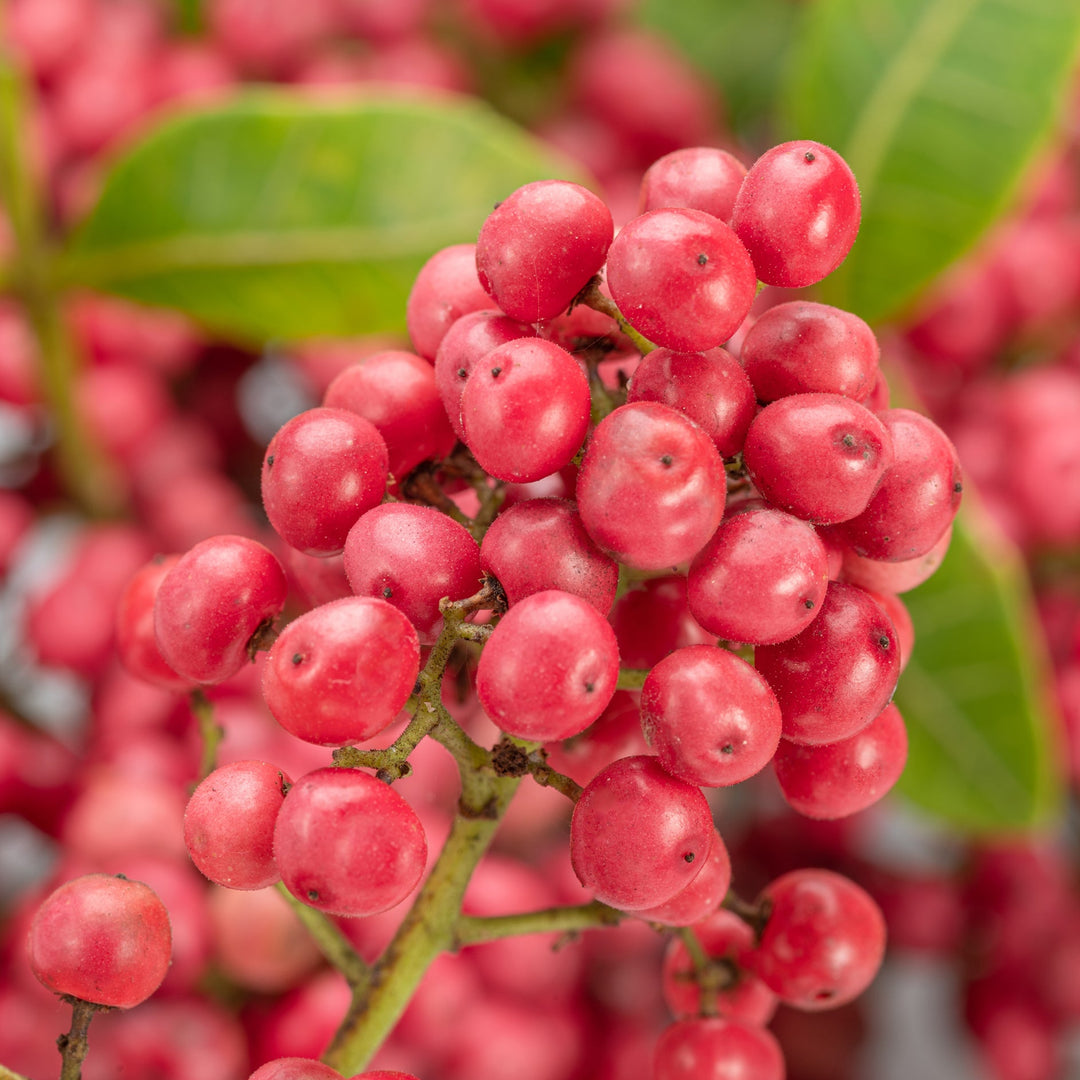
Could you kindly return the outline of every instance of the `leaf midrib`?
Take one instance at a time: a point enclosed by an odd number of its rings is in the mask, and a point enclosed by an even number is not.
[[[355,264],[379,262],[424,255],[477,229],[476,214],[472,213],[391,228],[342,226],[290,229],[270,228],[262,230],[186,234],[83,251],[76,248],[65,255],[58,269],[63,284],[101,286],[135,278],[196,269],[216,270],[294,266],[314,263]]]
[[[911,105],[928,82],[942,55],[957,37],[961,27],[979,0],[939,0],[930,3],[916,23],[903,46],[887,65],[857,118],[845,146],[845,157],[858,178],[864,201],[869,201],[888,150]]]

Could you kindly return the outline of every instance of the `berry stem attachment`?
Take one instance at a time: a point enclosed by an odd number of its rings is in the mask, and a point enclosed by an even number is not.
[[[476,526],[472,519],[465,515],[441,488],[433,475],[435,466],[430,462],[423,462],[401,482],[401,494],[403,501],[431,506],[441,511],[476,536]]]
[[[498,916],[461,916],[457,921],[454,933],[454,949],[513,936],[556,931],[571,934],[591,928],[618,925],[627,915],[600,902],[595,901],[582,905],[550,908],[532,912]]]
[[[657,347],[641,335],[625,318],[614,301],[600,290],[600,278],[597,274],[575,298],[571,308],[577,304],[583,304],[608,316],[616,322],[623,333],[628,337],[643,356]]]
[[[81,1067],[88,1049],[88,1028],[96,1011],[107,1011],[107,1008],[76,998],[64,996],[72,1005],[72,1021],[70,1031],[57,1039],[57,1045],[62,1057],[60,1080],[81,1080]]]
[[[291,894],[282,882],[278,882],[276,888],[292,908],[330,964],[340,971],[354,993],[365,989],[371,976],[370,968],[356,952],[347,938],[333,921],[322,912],[304,903]]]
[[[198,726],[202,744],[202,752],[200,761],[199,780],[205,779],[217,767],[217,752],[224,733],[223,728],[216,723],[213,703],[209,700],[201,689],[193,689],[189,696],[189,706]]]
[[[754,931],[756,937],[760,938],[770,913],[771,906],[767,901],[763,903],[753,903],[743,900],[730,889],[721,904],[723,908],[730,911],[749,925]]]

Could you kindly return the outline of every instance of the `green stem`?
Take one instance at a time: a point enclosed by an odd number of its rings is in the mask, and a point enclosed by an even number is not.
[[[582,303],[612,318],[617,324],[622,332],[633,344],[643,356],[657,347],[641,335],[627,320],[614,301],[600,290],[600,277],[593,278],[575,299],[574,303]]]
[[[649,673],[648,669],[620,669],[617,684],[617,689],[624,690],[640,690],[643,686],[645,680]]]
[[[65,487],[91,516],[114,516],[121,508],[114,472],[98,445],[90,438],[75,403],[74,393],[79,362],[63,310],[53,270],[54,260],[37,183],[25,149],[26,87],[11,57],[0,48],[0,199],[7,212],[16,246],[16,261],[9,269],[9,283],[21,301],[36,338],[42,391],[56,430],[55,460]]]
[[[355,991],[365,989],[370,978],[370,968],[357,953],[348,939],[338,926],[322,912],[311,907],[294,896],[280,881],[276,887],[304,925],[327,960],[344,975],[350,987]]]
[[[65,997],[72,1005],[73,1010],[71,1027],[69,1033],[58,1038],[57,1045],[62,1057],[60,1080],[81,1080],[81,1067],[88,1049],[88,1029],[95,1012],[100,1011],[102,1007],[80,999]]]
[[[500,820],[520,780],[516,779],[486,776],[486,802],[481,806],[469,805],[463,792],[461,809],[455,819],[445,845],[431,873],[389,947],[373,968],[369,989],[354,996],[352,1006],[323,1059],[347,1077],[363,1071],[397,1021],[431,963],[442,952],[454,948],[456,926],[464,892],[473,871],[490,844]]]
[[[459,916],[454,933],[454,949],[512,936],[557,931],[569,934],[590,928],[617,926],[626,917],[624,913],[596,901],[582,905],[551,908],[538,911],[499,916]]]
[[[216,723],[213,705],[201,689],[193,689],[189,696],[190,709],[197,722],[202,743],[199,778],[203,779],[216,769],[218,749],[224,733],[222,727]]]
[[[0,1064],[0,1080],[28,1080],[28,1078]]]

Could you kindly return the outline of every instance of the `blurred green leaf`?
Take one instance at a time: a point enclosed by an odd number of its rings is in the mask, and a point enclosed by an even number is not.
[[[916,645],[895,697],[909,731],[909,760],[898,789],[919,806],[962,830],[985,833],[1025,829],[1051,820],[1063,807],[1062,767],[1058,753],[1059,722],[1048,698],[1050,680],[1041,651],[1025,573],[1019,558],[980,516],[978,507],[965,506],[955,525],[952,543],[943,565],[930,580],[904,596],[916,627]]]
[[[784,109],[783,138],[812,138],[837,148],[854,170],[863,194],[862,230],[849,258],[823,285],[823,298],[875,322],[899,311],[944,267],[970,248],[1015,195],[1026,166],[1049,138],[1063,103],[1080,42],[1080,4],[1075,0],[814,0],[793,56]]]
[[[433,252],[448,244],[472,241],[493,204],[527,181],[552,176],[582,180],[568,163],[480,103],[464,98],[373,97],[331,103],[267,92],[245,96],[222,108],[183,116],[153,132],[113,167],[98,204],[68,250],[60,272],[66,283],[87,286],[187,313],[220,335],[253,340],[403,331],[407,293],[418,269]]]
[[[722,92],[732,129],[753,144],[767,140],[778,87],[801,11],[796,0],[679,0],[642,0],[635,10],[640,23],[667,36]]]

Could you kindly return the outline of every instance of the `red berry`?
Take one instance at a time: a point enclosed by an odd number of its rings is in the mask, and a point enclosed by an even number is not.
[[[564,499],[545,498],[526,500],[503,510],[488,529],[481,544],[480,555],[482,568],[499,581],[511,606],[533,593],[553,589],[575,594],[590,602],[602,615],[606,615],[614,602],[618,579],[618,563],[599,550],[583,528],[576,504]]]
[[[814,392],[839,393],[863,403],[873,389],[878,374],[879,346],[872,329],[856,314],[823,304],[806,301],[793,301],[770,308],[760,316],[747,334],[740,352],[740,360],[760,401],[768,402],[794,394]]]
[[[239,761],[215,769],[197,787],[188,802],[184,817],[184,840],[193,862],[208,879],[229,888],[251,890],[264,888],[281,880],[272,851],[274,824],[291,779],[275,766],[262,761]]]
[[[618,678],[619,658],[614,631],[600,613],[585,599],[556,589],[532,594],[514,605],[502,618],[482,652],[476,676],[476,691],[484,710],[503,731],[527,740],[548,741],[568,738],[584,730],[599,717],[613,696]]]
[[[271,623],[284,607],[288,585],[283,568],[271,552],[257,542],[241,536],[215,536],[201,542],[184,554],[161,582],[155,603],[155,634],[165,660],[174,670],[197,683],[219,683],[237,673],[248,660],[248,644],[260,628]]]
[[[104,874],[90,874],[67,882],[49,895],[35,914],[28,938],[29,961],[34,974],[50,991],[108,1007],[130,1008],[143,1002],[157,990],[166,975],[171,957],[171,934],[168,913],[156,895],[146,884]]]
[[[443,626],[438,602],[445,597],[455,601],[473,595],[480,587],[482,575],[479,546],[465,528],[434,508],[403,503],[386,503],[365,513],[349,532],[344,551],[345,571],[354,594],[384,599],[408,617],[422,641],[433,642]]]
[[[457,244],[440,250],[430,257],[418,273],[410,290],[406,310],[406,325],[410,340],[418,353],[432,364],[445,334],[458,319],[471,312],[495,307],[495,303],[480,283],[476,267],[476,248],[474,244]]]
[[[158,557],[141,569],[129,582],[117,606],[116,637],[117,654],[128,671],[139,679],[165,689],[183,692],[191,688],[191,681],[177,674],[168,664],[162,655],[154,630],[154,607],[158,590],[165,577],[179,560],[179,554]]]
[[[453,449],[455,438],[441,401],[432,365],[414,354],[399,350],[385,350],[370,354],[338,374],[326,389],[323,400],[324,407],[347,410],[369,420],[386,442],[389,472],[400,482],[421,460],[445,458]]]
[[[757,289],[754,267],[742,243],[726,224],[709,214],[696,210],[672,208],[650,211],[628,222],[612,243],[607,262],[607,280],[613,299],[632,326],[653,343],[678,351],[697,352],[721,345],[732,336],[749,312]]]
[[[342,1080],[342,1076],[339,1072],[315,1059],[296,1057],[288,1057],[273,1060],[262,1065],[252,1073],[248,1080]]]
[[[585,788],[575,807],[571,825],[570,849],[573,868],[579,880],[598,900],[625,910],[639,910],[664,904],[689,885],[701,870],[713,843],[714,828],[707,801],[699,788],[669,775],[652,756],[622,758],[600,772]]]
[[[762,893],[761,900],[770,905],[770,914],[752,961],[755,971],[786,1004],[810,1011],[835,1008],[856,998],[876,976],[884,954],[886,930],[883,914],[869,895],[851,880],[827,870],[807,869],[790,872],[773,881]]]
[[[763,1028],[737,1020],[719,1017],[707,1017],[680,1021],[667,1028],[658,1042],[654,1058],[653,1080],[723,1080],[741,1078],[757,1080],[783,1080],[786,1074],[783,1054],[775,1038]]]
[[[749,252],[759,279],[767,284],[796,289],[816,283],[836,269],[848,254],[858,231],[861,213],[860,199],[855,177],[842,157],[828,147],[812,141],[793,141],[773,147],[754,162],[742,184],[732,215],[732,227]]]
[[[409,804],[391,787],[360,769],[324,768],[301,777],[290,790],[276,820],[274,850],[284,884],[293,895],[319,910],[343,916],[368,916],[390,909],[405,899],[414,890],[426,865],[427,845],[423,827]]]
[[[486,220],[479,233],[476,249],[476,266],[480,282],[507,315],[531,324],[559,315],[602,266],[614,233],[611,213],[601,199],[579,185],[559,180],[543,180],[524,185],[501,202]]]
[[[891,703],[864,729],[847,739],[825,745],[805,746],[783,739],[774,759],[776,774],[785,799],[795,810],[807,817],[830,820],[845,817],[858,812],[878,801],[893,787],[903,770],[907,754],[907,735],[899,710]]]
[[[642,179],[639,201],[639,213],[661,208],[680,207],[699,210],[710,214],[727,223],[730,219],[736,197],[747,171],[746,166],[727,151],[711,147],[690,147],[673,151],[657,159],[646,171]]]
[[[514,340],[489,352],[471,370],[460,399],[462,436],[481,467],[492,477],[512,483],[526,483],[539,480],[567,465],[580,448],[589,427],[590,397],[588,381],[577,361],[557,344],[538,338],[530,337]]]
[[[647,354],[635,369],[628,388],[627,402],[654,401],[670,406],[693,420],[711,437],[721,458],[732,458],[742,450],[747,430],[757,410],[753,387],[739,363],[725,350],[718,348],[702,353],[679,353],[659,347]]]
[[[708,786],[732,786],[756,774],[772,759],[781,735],[781,714],[775,696],[763,677],[744,660],[716,646],[700,645],[677,650],[659,662],[647,676],[641,694],[642,728],[665,770],[691,784]]]
[[[640,569],[673,568],[692,557],[702,548],[721,521],[726,495],[724,467],[709,436],[700,428],[677,411],[655,402],[639,402],[618,407],[594,429],[582,464],[576,491],[582,523],[598,546],[614,554],[619,561]]]
[[[771,508],[751,509],[729,516],[692,562],[687,577],[687,596],[691,612],[700,624],[727,641],[761,644],[782,642],[804,630],[816,617],[825,596],[828,580],[828,561],[824,545],[810,525],[793,516]]]
[[[893,459],[892,440],[881,420],[857,402],[840,394],[810,393],[784,397],[765,407],[750,425],[744,445],[744,462],[757,490],[771,503],[803,519],[825,524],[847,521],[863,512]]]
[[[635,912],[638,917],[647,921],[673,926],[690,926],[715,913],[730,887],[732,873],[730,857],[721,835],[714,831],[712,844],[705,864],[695,878],[684,888],[663,904]]]
[[[416,630],[401,611],[383,599],[357,596],[334,601],[307,612],[289,624],[274,643],[263,671],[262,690],[267,706],[281,725],[294,736],[319,745],[336,746],[366,739],[387,727],[397,716],[410,695],[419,670],[419,644]]]
[[[770,684],[782,709],[784,737],[806,745],[820,745],[848,738],[867,726],[881,712],[893,694],[899,674],[900,657],[895,630],[880,606],[864,591],[853,586],[831,582],[818,617],[796,637],[777,645],[759,646],[755,651],[756,669]]]
[[[305,411],[286,423],[274,436],[267,449],[262,470],[263,507],[275,530],[287,543],[308,554],[327,556],[342,551],[348,531],[360,515],[380,503],[387,487],[388,453],[385,441],[371,422],[346,409],[318,408]]]

